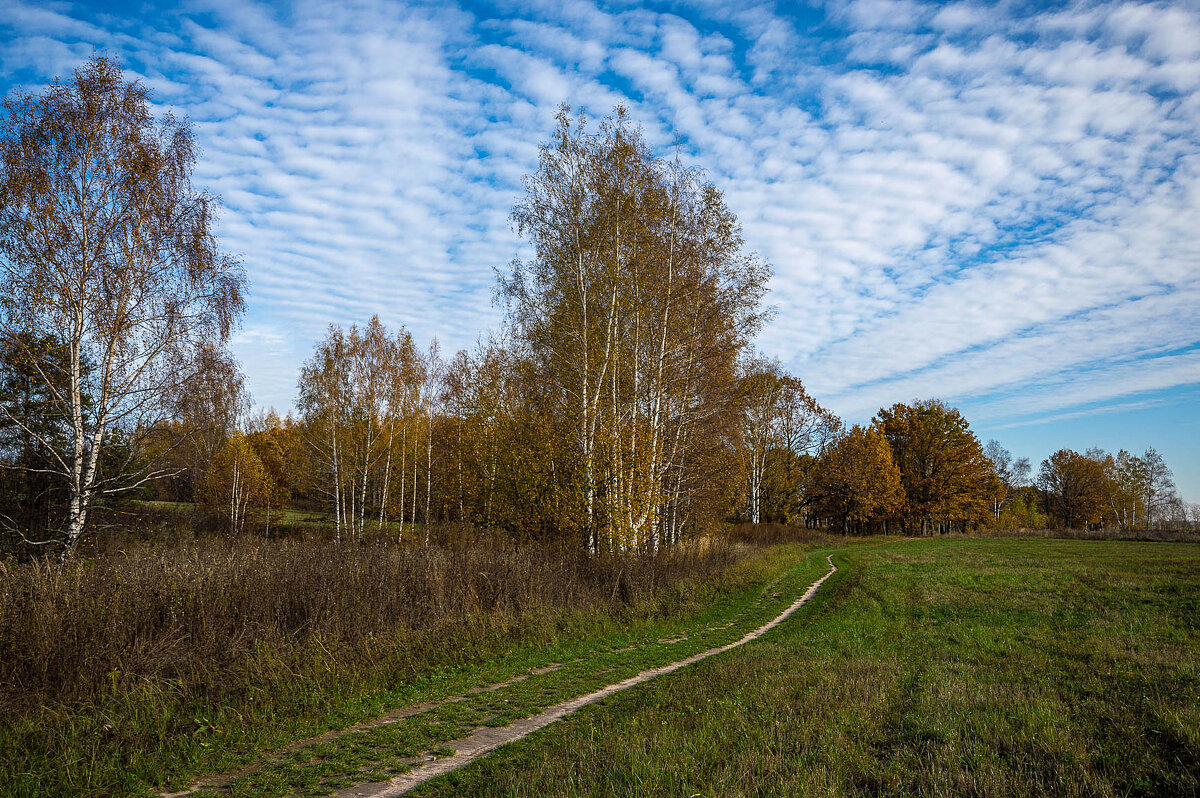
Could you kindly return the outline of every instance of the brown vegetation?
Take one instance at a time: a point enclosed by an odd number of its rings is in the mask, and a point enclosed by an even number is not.
[[[0,703],[16,714],[36,711],[46,703],[91,703],[112,690],[152,682],[187,696],[220,697],[227,692],[248,690],[259,679],[249,672],[268,650],[285,662],[296,652],[325,648],[331,664],[381,658],[402,673],[407,663],[462,657],[478,634],[501,638],[532,616],[686,600],[687,582],[714,573],[736,556],[728,544],[687,547],[655,557],[584,557],[575,549],[555,550],[489,538],[454,547],[377,545],[347,546],[315,541],[209,537],[199,542],[167,547],[141,546],[64,567],[45,561],[0,564]]]

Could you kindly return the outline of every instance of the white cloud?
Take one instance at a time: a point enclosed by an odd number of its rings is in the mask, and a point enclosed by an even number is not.
[[[830,5],[819,27],[756,2],[736,8],[696,2],[671,14],[575,1],[510,4],[494,18],[446,5],[403,5],[377,0],[335,5],[309,0],[278,7],[239,0],[201,0],[163,16],[117,17],[76,6],[8,2],[0,10],[0,62],[16,81],[35,86],[99,49],[117,54],[156,91],[159,102],[193,119],[204,151],[196,177],[224,197],[223,239],[244,257],[253,282],[250,319],[235,343],[258,401],[285,407],[293,394],[296,367],[329,322],[363,321],[373,314],[458,348],[500,319],[490,301],[493,269],[525,250],[509,228],[508,212],[563,99],[595,116],[624,101],[656,147],[668,147],[679,132],[692,162],[708,170],[745,225],[747,242],[775,265],[771,301],[780,311],[759,344],[794,368],[833,409],[861,419],[881,405],[919,395],[969,400],[983,418],[1072,413],[1077,405],[1200,381],[1196,286],[1200,276],[1200,15],[1195,6],[1128,3],[1067,6],[1051,13],[970,2],[937,6],[905,0],[858,0]]]

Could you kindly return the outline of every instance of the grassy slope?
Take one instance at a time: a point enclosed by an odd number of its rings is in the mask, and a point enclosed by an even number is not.
[[[851,547],[839,558],[845,567],[810,605],[762,640],[608,699],[421,790],[418,795],[592,796],[881,795],[1197,795],[1200,778],[1200,547],[1188,544],[950,539],[888,542]]]

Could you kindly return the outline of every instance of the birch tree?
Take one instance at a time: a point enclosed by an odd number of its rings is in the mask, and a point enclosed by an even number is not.
[[[424,542],[427,547],[430,543],[431,524],[433,520],[431,509],[434,439],[434,418],[442,397],[441,382],[444,372],[444,364],[440,355],[440,345],[435,337],[431,342],[423,361],[422,383],[420,392],[425,425],[425,508],[424,519],[425,525]],[[414,524],[416,494],[414,484]]]
[[[743,398],[740,450],[743,454],[746,481],[744,517],[754,524],[766,520],[782,523],[795,523],[810,503],[807,490],[810,472],[817,459],[836,438],[841,428],[841,422],[834,414],[819,405],[807,392],[800,380],[785,372],[779,363],[752,356],[741,365],[740,387]]]
[[[1151,446],[1141,458],[1141,496],[1142,504],[1145,509],[1145,528],[1149,529],[1156,518],[1160,517],[1177,499],[1172,472],[1167,466],[1163,457]]]
[[[389,429],[391,421],[391,374],[397,364],[394,343],[376,315],[361,332],[353,325],[348,336],[350,437],[353,455],[351,466],[352,483],[349,487],[350,518],[355,536],[361,543],[365,530],[369,490],[382,468],[386,468],[390,448]]]
[[[769,270],[756,256],[744,254],[740,228],[717,189],[679,161],[657,158],[620,107],[592,133],[583,118],[572,119],[564,106],[553,139],[541,151],[538,171],[525,180],[525,196],[512,213],[519,232],[534,244],[535,258],[517,265],[500,284],[515,336],[551,389],[545,395],[572,451],[554,480],[566,487],[559,522],[576,529],[586,550],[658,547],[692,481],[691,469],[712,459],[690,456],[705,449],[699,430],[724,410],[712,402],[731,398],[719,388],[735,378],[733,365],[764,317],[759,305]]]
[[[239,365],[227,351],[209,342],[198,348],[186,370],[190,377],[174,386],[170,394],[172,425],[178,440],[172,443],[182,452],[181,463],[186,475],[186,484],[192,493],[183,500],[195,501],[210,466],[223,446],[237,430],[239,423],[248,414],[250,402]]]
[[[1118,452],[1114,460],[1113,489],[1110,495],[1110,505],[1119,524],[1127,530],[1137,526],[1139,518],[1144,517],[1144,497],[1142,487],[1145,481],[1145,469],[1143,460],[1123,449]]]
[[[1016,458],[998,440],[989,440],[983,451],[985,456],[992,465],[993,471],[997,479],[996,490],[993,499],[993,514],[995,520],[999,520],[1003,509],[1017,494],[1018,489],[1027,484],[1031,468],[1029,458]]]
[[[747,491],[747,519],[754,524],[762,522],[762,508],[767,461],[771,449],[779,444],[779,397],[782,387],[782,378],[777,365],[761,360],[754,360],[746,365],[743,383],[746,399],[744,415],[744,440],[743,449],[746,459]]]
[[[189,374],[181,370],[204,343],[225,340],[243,308],[244,273],[236,262],[222,253],[211,230],[215,198],[194,188],[190,179],[197,154],[191,127],[169,115],[154,119],[145,86],[125,80],[116,61],[96,57],[40,94],[15,93],[7,98],[0,136],[0,337],[18,345],[25,333],[38,340],[49,336],[67,351],[65,364],[37,360],[38,377],[52,395],[52,408],[69,426],[69,446],[47,468],[66,485],[67,509],[57,542],[66,558],[76,550],[96,498],[128,490],[159,474],[139,466],[139,438],[165,414],[164,396]],[[121,437],[128,453],[101,468],[102,455],[115,434]]]
[[[393,511],[398,521],[397,542],[403,541],[406,476],[408,462],[409,419],[413,414],[418,381],[418,357],[411,334],[402,327],[388,347],[384,371],[385,393],[385,411],[383,422],[387,432],[386,457],[383,468],[379,496],[378,530],[382,531],[386,516],[393,506],[392,496],[399,495],[398,509]],[[399,473],[392,477],[398,465]]]
[[[276,489],[257,453],[244,434],[236,434],[227,440],[211,462],[206,478],[200,489],[198,498],[206,505],[211,513],[222,518],[230,531],[238,535],[245,531],[250,511],[267,508]]]
[[[305,438],[312,454],[312,459],[319,473],[318,489],[333,505],[335,540],[340,542],[350,531],[347,489],[347,456],[351,400],[349,349],[344,330],[331,324],[324,340],[318,343],[313,354],[301,367],[297,405],[305,424]]]

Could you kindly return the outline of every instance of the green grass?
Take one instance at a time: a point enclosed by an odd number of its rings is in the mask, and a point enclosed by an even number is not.
[[[329,514],[315,511],[305,510],[289,507],[284,507],[271,510],[271,520],[276,523],[296,524],[300,523],[333,524],[333,519]]]
[[[160,510],[192,513],[196,506],[194,503],[159,500],[131,500],[128,504]]]
[[[891,538],[848,542],[835,550],[840,570],[806,606],[762,639],[608,698],[417,791],[417,795],[592,796],[1052,795],[1083,796],[1197,795],[1200,774],[1200,547],[1193,544],[956,538],[910,541]],[[195,776],[238,767],[288,743],[383,715],[395,707],[466,696],[399,722],[296,749],[233,782],[219,794],[245,798],[325,794],[369,780],[384,780],[424,758],[452,755],[453,741],[481,726],[502,726],[563,700],[734,639],[774,615],[826,570],[824,551],[793,544],[766,549],[693,586],[688,601],[640,604],[622,611],[554,612],[525,619],[502,634],[464,628],[463,656],[400,678],[364,649],[361,669],[321,670],[318,648],[285,660],[267,653],[248,668],[246,700],[235,705],[170,704],[170,683],[119,692],[120,700],[8,722],[0,716],[0,795],[144,795],[156,788],[183,788]],[[77,729],[67,756],[41,754],[32,746],[48,723]],[[561,666],[491,692],[467,692],[555,663]],[[124,742],[145,739],[161,726],[157,748]]]
[[[18,717],[0,710],[0,796],[150,795],[161,789],[182,789],[196,776],[234,769],[293,742],[378,717],[395,708],[460,695],[472,687],[499,682],[554,662],[567,663],[564,673],[579,672],[578,659],[616,657],[613,666],[637,669],[647,651],[668,659],[688,643],[668,644],[657,641],[730,620],[752,605],[763,589],[804,559],[804,545],[763,548],[703,576],[688,576],[672,588],[626,603],[616,600],[577,608],[533,605],[528,609],[469,619],[452,631],[438,628],[438,642],[414,634],[393,639],[382,634],[334,646],[327,637],[315,636],[287,650],[258,645],[228,676],[228,689],[200,691],[172,678],[130,679],[114,671],[112,688],[88,700],[59,703],[48,702]],[[398,743],[420,752],[436,749],[474,722],[499,722],[540,707],[580,685],[552,672],[516,685],[510,694],[487,693],[448,707],[442,714],[376,732],[379,738],[347,739],[316,755],[303,772],[271,772],[237,786],[247,794],[319,794],[353,774],[382,777],[403,764],[395,760]],[[375,739],[394,750],[380,751]]]
[[[1200,547],[1191,544],[950,539],[872,542],[847,548],[835,559],[842,568],[809,605],[761,640],[618,694],[413,793],[422,796],[893,796],[1106,796],[1197,795],[1200,782]]]
[[[641,672],[735,640],[774,617],[828,568],[820,551],[806,554],[797,545],[776,550],[771,557],[774,577],[714,603],[698,614],[643,626],[635,632],[572,641],[567,645],[535,652],[524,669],[562,662],[562,666],[493,691],[471,695],[393,724],[354,732],[295,750],[258,771],[234,780],[224,791],[235,798],[273,798],[286,795],[324,795],[339,788],[368,781],[381,781],[407,769],[408,762],[429,757],[440,758],[455,753],[444,743],[470,734],[478,726],[504,726],[566,699],[593,691]]]
[[[327,512],[313,511],[284,506],[280,508],[271,508],[271,519],[273,523],[333,525],[333,516]],[[158,500],[131,500],[128,504],[134,507],[142,507],[158,511],[189,515],[196,511],[196,503]],[[369,524],[373,529],[375,524]]]

